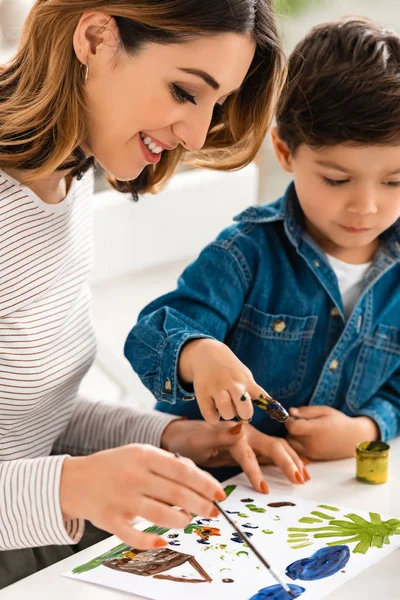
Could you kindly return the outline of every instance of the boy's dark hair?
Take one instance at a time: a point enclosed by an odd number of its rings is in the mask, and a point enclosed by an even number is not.
[[[288,82],[277,106],[277,122],[279,135],[293,154],[302,143],[315,148],[349,142],[372,145],[400,144],[400,39],[397,34],[365,18],[354,17],[316,26],[296,47],[289,59]]]

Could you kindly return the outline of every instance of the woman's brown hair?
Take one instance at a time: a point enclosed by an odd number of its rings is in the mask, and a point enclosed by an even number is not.
[[[147,166],[138,178],[130,182],[110,181],[116,189],[134,194],[156,191],[171,176],[181,159],[199,166],[222,170],[238,169],[251,162],[257,154],[271,121],[277,96],[283,83],[285,62],[278,35],[272,0],[37,0],[25,23],[18,53],[10,63],[0,69],[0,163],[1,167],[27,171],[27,182],[42,179],[59,169],[73,168],[73,175],[80,176],[92,163],[93,159],[85,157],[81,149],[86,137],[84,86],[84,74],[73,47],[73,35],[82,14],[87,10],[100,12],[115,18],[124,51],[131,55],[138,53],[143,45],[150,42],[164,44],[185,42],[200,36],[229,32],[252,35],[257,45],[254,59],[240,91],[227,99],[223,112],[215,111],[205,145],[197,155],[189,155],[180,147],[164,154],[158,164]]]

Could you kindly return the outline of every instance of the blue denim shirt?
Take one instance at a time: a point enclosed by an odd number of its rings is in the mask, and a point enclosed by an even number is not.
[[[237,223],[224,230],[182,274],[176,290],[154,301],[142,311],[126,342],[125,354],[142,381],[155,396],[159,410],[192,418],[201,418],[192,390],[185,390],[178,379],[177,368],[181,348],[189,339],[207,337],[223,340],[252,372],[256,381],[286,407],[315,404],[332,406],[348,415],[368,415],[378,423],[383,441],[400,434],[400,220],[382,235],[382,243],[366,276],[364,290],[348,320],[344,319],[344,310],[336,276],[323,252],[304,230],[303,217],[292,183],[283,198],[271,204],[249,208],[236,218]],[[253,424],[265,433],[283,436],[283,428],[255,406]]]

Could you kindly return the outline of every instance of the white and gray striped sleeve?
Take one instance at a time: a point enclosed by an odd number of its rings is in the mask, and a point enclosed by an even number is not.
[[[51,545],[61,545],[78,543],[84,531],[84,520],[75,520],[64,523],[60,505],[60,483],[63,464],[66,456],[53,456],[48,457],[7,461],[0,462],[0,550],[9,550]]]
[[[99,451],[117,447],[132,443],[144,443],[160,447],[162,433],[168,424],[179,417],[154,411],[150,413],[143,413],[129,407],[89,401],[79,397],[76,403],[73,414],[65,430],[56,441],[53,450],[53,454],[66,454],[74,456],[84,456]]]

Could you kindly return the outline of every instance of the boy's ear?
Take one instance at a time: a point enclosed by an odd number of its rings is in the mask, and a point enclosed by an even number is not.
[[[271,131],[272,141],[275,153],[281,166],[285,171],[289,172],[293,172],[293,164],[292,155],[286,143],[280,138],[278,134],[278,130],[276,126],[274,126]]]

